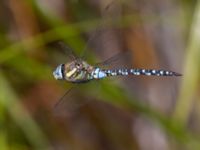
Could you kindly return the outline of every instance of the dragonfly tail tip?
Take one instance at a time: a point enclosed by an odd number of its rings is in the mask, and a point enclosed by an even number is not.
[[[182,76],[182,74],[174,72],[174,75],[177,76]]]

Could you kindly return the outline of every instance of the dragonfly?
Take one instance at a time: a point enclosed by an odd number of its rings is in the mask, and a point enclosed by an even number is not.
[[[153,69],[133,68],[129,68],[123,67],[125,68],[119,67],[120,68],[111,69],[107,68],[107,65],[112,62],[117,60],[122,54],[120,53],[116,54],[112,57],[100,63],[95,64],[93,65],[87,62],[83,57],[79,57],[75,54],[73,53],[72,49],[68,48],[63,42],[59,42],[60,47],[66,51],[67,51],[67,55],[69,59],[69,61],[58,65],[53,72],[53,75],[56,80],[62,80],[74,84],[72,85],[80,84],[84,84],[90,82],[90,81],[99,80],[106,78],[118,76],[155,76],[166,77],[181,76],[182,74],[173,71],[160,69]],[[58,101],[54,106],[55,109],[66,97],[72,89],[73,88],[68,89],[65,93]],[[78,106],[71,106],[77,108],[83,104],[78,104]]]
[[[68,82],[74,83],[86,83],[93,80],[98,80],[106,78],[113,76],[132,76],[130,75],[139,76],[181,76],[182,74],[172,71],[168,70],[158,69],[153,69],[133,68],[125,68],[109,69],[101,67],[101,66],[89,64],[89,63],[80,57],[81,58],[74,56],[76,55],[72,55],[73,59],[71,61],[61,64],[58,65],[53,72],[53,75],[56,80],[64,80]],[[63,44],[62,42],[62,46],[64,46]]]

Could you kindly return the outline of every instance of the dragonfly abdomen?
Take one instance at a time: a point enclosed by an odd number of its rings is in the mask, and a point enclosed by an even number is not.
[[[137,75],[153,76],[181,76],[181,74],[171,71],[166,70],[162,70],[148,69],[117,69],[111,70],[113,69],[109,69],[107,70],[103,70],[101,71],[105,72],[106,76],[120,76],[118,75],[124,76],[131,75],[135,75],[139,76]]]

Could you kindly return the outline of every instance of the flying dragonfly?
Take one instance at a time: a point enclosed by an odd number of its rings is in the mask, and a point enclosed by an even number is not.
[[[173,71],[160,69],[149,69],[129,68],[125,68],[127,67],[121,68],[121,67],[114,69],[108,69],[104,67],[111,63],[117,59],[123,54],[119,53],[108,59],[100,63],[93,65],[90,64],[81,57],[76,56],[71,49],[66,46],[63,42],[59,42],[60,47],[67,52],[67,55],[69,59],[69,61],[65,63],[61,64],[58,65],[53,72],[53,75],[56,80],[63,80],[73,84],[74,85],[79,83],[80,84],[88,83],[89,81],[98,80],[114,76],[159,76],[164,77],[181,76],[181,74]],[[73,85],[58,101],[54,106],[55,109],[65,98],[72,89]],[[77,108],[81,106],[83,104],[79,104],[76,106],[71,106]],[[74,108],[71,109],[74,110]]]
[[[74,59],[66,63],[60,64],[59,64],[53,72],[53,75],[56,80],[64,80],[68,82],[75,83],[86,83],[93,80],[97,80],[113,76],[128,76],[132,75],[139,76],[141,75],[146,76],[181,76],[181,74],[173,71],[167,70],[162,70],[164,69],[159,70],[155,69],[148,69],[128,68],[124,68],[110,69],[106,69],[101,67],[97,65],[91,65],[81,58],[77,57],[74,55],[72,55],[73,58]],[[63,43],[62,46],[64,46]]]
[[[93,80],[97,80],[113,76],[132,76],[130,75],[139,76],[141,75],[146,76],[181,76],[181,74],[168,70],[162,70],[164,69],[159,70],[155,69],[147,69],[127,68],[108,69],[98,65],[94,65],[90,64],[81,57],[77,57],[65,44],[60,42],[60,46],[64,49],[68,51],[68,52],[67,56],[71,58],[71,60],[65,63],[58,65],[54,72],[53,73],[54,78],[58,80],[64,80],[73,83],[86,83]],[[104,11],[111,11],[115,12],[115,10],[118,10],[118,6],[114,1],[107,5],[107,6]],[[94,40],[94,37],[89,37],[91,38],[88,40],[87,47],[91,41],[91,39]],[[98,38],[101,33],[102,32],[98,33],[96,32],[95,34]],[[111,17],[116,18],[117,14]]]

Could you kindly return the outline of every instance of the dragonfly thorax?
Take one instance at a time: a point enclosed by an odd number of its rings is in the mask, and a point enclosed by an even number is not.
[[[81,82],[85,82],[90,80],[91,78],[91,74],[94,69],[94,67],[90,65],[86,62],[80,59],[76,59],[78,60],[74,60],[68,63],[59,65],[56,69],[53,74],[56,79],[66,80],[70,82],[77,82],[77,83]]]

